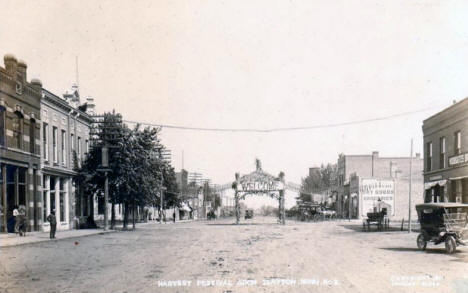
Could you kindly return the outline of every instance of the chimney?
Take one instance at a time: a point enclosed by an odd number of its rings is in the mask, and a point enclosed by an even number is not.
[[[378,157],[379,156],[379,152],[377,151],[373,151],[372,154],[373,157]]]
[[[24,61],[20,60],[19,60],[17,64],[17,71],[21,74],[23,83],[27,81],[27,75],[26,73],[27,69],[27,65]]]
[[[5,68],[8,73],[13,76],[16,72],[17,68],[17,61],[16,57],[12,54],[7,54],[5,55],[4,56],[4,60]]]
[[[31,85],[40,92],[42,89],[42,84],[41,80],[34,78],[31,81]]]
[[[416,158],[420,158],[420,153],[417,153],[415,154]]]

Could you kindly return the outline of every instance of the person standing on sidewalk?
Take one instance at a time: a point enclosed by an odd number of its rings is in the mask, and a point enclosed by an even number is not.
[[[55,237],[56,227],[57,225],[55,213],[54,209],[49,215],[47,218],[47,220],[50,224],[50,239],[56,238]]]
[[[14,226],[14,232],[17,233],[19,232],[18,225],[18,219],[19,213],[18,208],[15,204],[13,212]]]

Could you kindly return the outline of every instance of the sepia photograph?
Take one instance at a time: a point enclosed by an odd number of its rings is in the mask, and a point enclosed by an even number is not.
[[[45,292],[269,293],[284,292],[359,293],[468,292],[468,0],[87,0],[0,0],[0,293]]]

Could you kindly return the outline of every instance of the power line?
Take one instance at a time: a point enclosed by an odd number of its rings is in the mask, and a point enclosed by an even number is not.
[[[250,132],[261,133],[282,132],[289,131],[306,130],[337,127],[379,121],[391,119],[404,116],[408,116],[414,114],[423,112],[437,108],[434,106],[428,108],[385,116],[374,118],[359,120],[338,123],[322,124],[307,126],[276,128],[261,129],[253,128],[210,128],[196,127],[173,125],[153,123],[149,123],[126,120],[122,120],[127,123],[138,124],[156,127],[185,130],[200,131],[225,132]]]

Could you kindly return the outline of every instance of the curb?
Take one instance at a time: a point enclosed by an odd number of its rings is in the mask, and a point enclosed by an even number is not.
[[[108,234],[116,232],[122,232],[119,230],[109,230],[105,231],[100,231],[96,233],[93,233],[81,235],[72,235],[67,237],[51,239],[50,238],[40,239],[34,241],[22,243],[9,244],[3,245],[0,244],[0,249],[20,246],[33,245],[38,243],[49,242],[53,242],[70,239],[87,237],[91,236]]]

